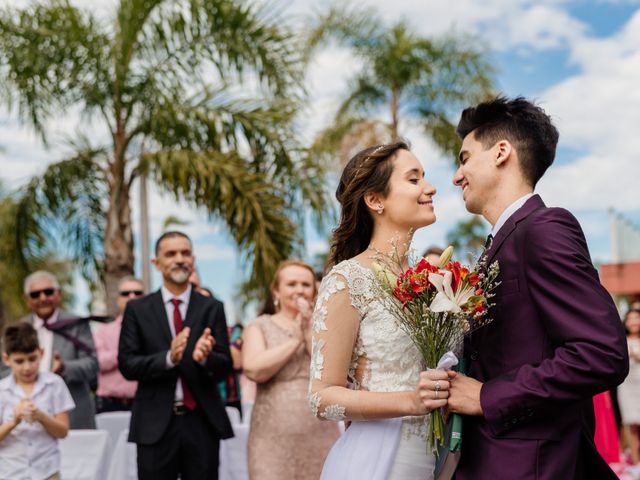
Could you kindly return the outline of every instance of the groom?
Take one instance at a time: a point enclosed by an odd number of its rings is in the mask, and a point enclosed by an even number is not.
[[[469,212],[482,215],[493,227],[486,252],[488,263],[499,261],[501,284],[496,288],[495,305],[488,313],[494,322],[473,332],[465,346],[469,376],[456,375],[451,382],[449,409],[465,415],[463,449],[456,475],[456,480],[569,479],[617,479],[598,453],[593,442],[594,420],[592,397],[621,383],[627,374],[629,364],[624,333],[613,300],[600,284],[592,264],[583,232],[573,215],[564,209],[547,207],[539,196],[533,193],[536,184],[554,160],[558,134],[548,115],[539,107],[522,98],[498,98],[464,110],[456,131],[463,141],[454,183],[462,189],[465,206]]]

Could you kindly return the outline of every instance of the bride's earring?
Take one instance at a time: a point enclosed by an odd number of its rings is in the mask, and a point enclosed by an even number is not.
[[[381,204],[378,205],[377,213],[380,215],[383,213],[384,208],[385,207]]]

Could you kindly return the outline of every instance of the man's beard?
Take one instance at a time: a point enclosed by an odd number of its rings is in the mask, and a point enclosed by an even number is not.
[[[169,277],[173,283],[180,285],[187,283],[189,277],[191,273],[188,269],[177,268],[170,271]]]

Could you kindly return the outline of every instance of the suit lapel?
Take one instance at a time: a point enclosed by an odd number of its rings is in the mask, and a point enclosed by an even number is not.
[[[202,307],[201,299],[199,295],[195,293],[193,288],[190,295],[189,303],[187,308],[186,317],[184,320],[184,326],[188,326],[193,330],[194,327],[197,321],[201,316],[199,311]]]
[[[486,253],[487,255],[487,266],[491,263],[503,243],[515,229],[518,223],[532,213],[540,208],[546,207],[540,196],[536,194],[527,200],[523,206],[515,212],[514,212],[500,229],[496,235]]]
[[[154,293],[150,299],[154,318],[158,320],[155,320],[160,323],[160,329],[164,338],[170,343],[172,340],[172,336],[171,331],[169,325],[169,319],[167,316],[167,312],[163,300],[161,292],[157,291],[158,292]]]
[[[59,353],[64,356],[62,350],[66,347],[69,342],[61,335],[52,332],[53,336],[52,350]],[[60,310],[59,311],[58,316],[56,322],[60,322],[71,318],[71,316]]]

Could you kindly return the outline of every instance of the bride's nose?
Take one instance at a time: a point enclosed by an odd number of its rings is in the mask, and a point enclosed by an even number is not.
[[[437,189],[432,185],[428,182],[425,182],[426,184],[425,188],[423,190],[424,194],[431,196],[433,196],[437,193]]]

